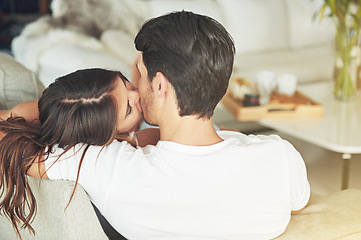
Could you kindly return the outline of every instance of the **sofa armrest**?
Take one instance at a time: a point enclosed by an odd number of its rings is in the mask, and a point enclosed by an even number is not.
[[[108,239],[101,227],[97,217],[87,195],[82,187],[78,184],[73,198],[68,207],[66,208],[74,187],[74,182],[62,181],[42,180],[30,177],[28,177],[31,187],[37,202],[37,212],[32,225],[35,231],[35,236],[31,235],[28,230],[20,230],[23,239],[60,239],[85,239],[104,240]],[[8,219],[1,215],[0,218],[0,235],[2,240],[8,240],[17,239],[15,232]]]
[[[38,100],[42,93],[44,89],[43,85],[35,74],[23,66],[10,56],[0,52],[0,110],[10,109],[19,104],[23,102],[29,101],[33,101]]]
[[[297,214],[292,215],[291,221],[288,226],[284,234],[277,238],[277,240],[289,239],[316,239],[320,240],[339,239],[351,240],[352,239],[361,239],[361,191],[349,189],[348,190],[340,191],[333,193],[327,196],[319,197],[312,196],[310,203],[304,210]]]

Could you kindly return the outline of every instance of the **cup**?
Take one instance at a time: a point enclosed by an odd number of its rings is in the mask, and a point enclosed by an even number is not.
[[[245,94],[243,101],[243,105],[244,107],[251,106],[258,106],[259,104],[259,94],[252,93],[249,93]]]
[[[281,74],[277,79],[277,92],[280,94],[285,94],[289,96],[293,96],[296,90],[297,86],[297,77],[293,74]]]
[[[262,105],[268,104],[270,99],[271,94],[275,86],[275,75],[273,72],[269,71],[261,71],[257,73],[257,84],[260,97],[259,102]]]

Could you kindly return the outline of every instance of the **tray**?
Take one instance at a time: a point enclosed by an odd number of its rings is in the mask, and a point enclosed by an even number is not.
[[[238,100],[234,98],[229,90],[228,90],[224,97],[222,98],[221,103],[227,108],[229,112],[233,114],[238,121],[257,121],[263,119],[283,119],[306,118],[318,118],[324,116],[324,106],[316,102],[298,91],[297,90],[293,96],[288,96],[283,94],[279,94],[273,93],[270,100],[270,103],[266,105],[256,106],[248,106],[244,107],[241,100]]]

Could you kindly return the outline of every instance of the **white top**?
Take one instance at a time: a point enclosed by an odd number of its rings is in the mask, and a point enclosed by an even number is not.
[[[88,149],[80,171],[79,183],[87,192],[91,200],[115,229],[128,239],[238,239],[271,239],[284,232],[289,222],[291,210],[299,210],[307,204],[310,194],[305,165],[301,156],[290,143],[275,136],[247,136],[238,132],[220,131],[219,134],[225,141],[209,146],[189,146],[161,140],[156,146],[135,149],[125,142],[115,142],[104,148],[93,146]],[[46,161],[47,174],[50,179],[62,179],[75,181],[80,158],[83,152],[79,144],[74,150],[66,153],[52,166],[53,162],[62,151],[58,147],[50,159]]]

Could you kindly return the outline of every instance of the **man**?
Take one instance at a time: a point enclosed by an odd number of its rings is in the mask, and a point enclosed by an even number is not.
[[[231,38],[224,28],[213,19],[188,12],[178,12],[150,20],[142,27],[135,40],[136,47],[141,53],[137,66],[140,75],[139,82],[139,91],[145,120],[150,124],[158,125],[160,129],[160,141],[157,146],[149,146],[143,149],[141,160],[153,165],[153,169],[143,174],[151,174],[144,186],[133,184],[133,190],[142,192],[141,208],[137,209],[138,217],[132,218],[137,230],[133,233],[119,230],[125,237],[144,239],[269,239],[280,235],[285,229],[290,219],[290,212],[303,209],[311,196],[304,163],[300,155],[290,144],[276,136],[246,136],[240,133],[226,132],[215,132],[212,122],[212,116],[214,109],[226,91],[233,64],[234,46]]]
[[[276,136],[247,136],[238,132],[224,131],[216,132],[212,123],[212,116],[214,109],[226,91],[232,68],[235,50],[232,39],[222,25],[208,17],[188,12],[182,11],[155,18],[145,23],[135,39],[135,46],[141,53],[136,65],[139,78],[139,91],[145,120],[150,124],[160,126],[160,140],[156,146],[134,149],[129,144],[115,142],[104,148],[90,146],[83,160],[78,182],[86,190],[92,201],[115,229],[129,239],[269,239],[277,237],[284,232],[290,220],[291,212],[300,210],[306,206],[310,196],[310,189],[304,163],[299,153],[287,142]],[[78,165],[84,151],[78,150],[64,153],[57,162],[53,163],[63,151],[57,148],[52,157],[45,161],[48,178],[54,179],[76,180]]]

